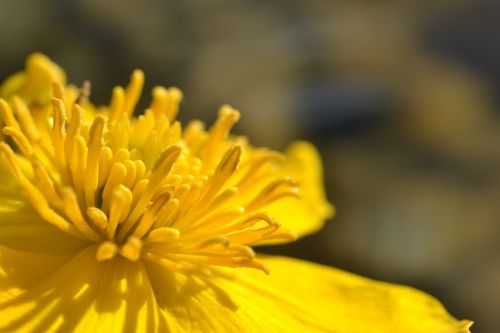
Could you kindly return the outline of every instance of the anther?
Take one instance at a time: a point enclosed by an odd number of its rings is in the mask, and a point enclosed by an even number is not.
[[[239,146],[233,146],[228,150],[217,168],[218,171],[224,173],[225,175],[229,175],[233,173],[235,171],[240,159],[242,151],[242,148]]]
[[[125,244],[120,248],[120,254],[124,257],[132,261],[136,261],[140,258],[143,244],[141,240],[138,238],[134,236],[129,236]]]
[[[130,210],[130,206],[132,201],[132,192],[128,188],[123,185],[119,185],[116,189],[114,189],[111,197],[109,218],[109,222],[107,227],[106,232],[108,239],[113,239],[117,228],[118,224],[124,221]]]
[[[12,100],[15,107],[16,113],[20,123],[24,130],[24,132],[28,138],[34,142],[38,142],[40,139],[40,134],[36,126],[33,118],[26,104],[22,99],[17,96],[12,96]]]
[[[88,238],[91,240],[96,241],[101,239],[101,236],[94,231],[87,223],[83,217],[79,207],[78,202],[76,196],[74,192],[71,188],[63,188],[61,192],[63,198],[64,204],[64,210],[66,214],[73,223],[78,230]]]
[[[87,209],[87,216],[91,219],[95,226],[97,226],[100,231],[103,232],[105,231],[108,225],[108,220],[107,216],[103,211],[98,208],[94,207],[90,207],[88,208]]]
[[[6,135],[10,136],[15,142],[18,147],[21,151],[23,155],[27,158],[32,161],[36,159],[33,148],[30,142],[22,132],[16,128],[14,127],[8,126],[3,128],[2,132]]]
[[[168,242],[173,241],[179,239],[180,235],[180,231],[179,230],[175,228],[166,227],[163,227],[152,230],[145,239],[146,242]]]
[[[161,186],[161,182],[168,174],[173,164],[181,152],[181,148],[179,146],[173,145],[164,150],[154,165],[149,178],[149,181],[140,198],[120,231],[119,238],[123,239],[126,234],[130,231],[141,214],[143,214],[146,207],[151,198],[153,197],[157,189]]]
[[[19,125],[13,114],[12,110],[9,105],[5,100],[1,99],[0,100],[0,114],[5,124],[5,125],[13,127],[16,129],[19,129]]]
[[[140,70],[134,70],[131,76],[129,84],[126,88],[125,93],[125,98],[123,108],[123,113],[130,116],[132,114],[141,94],[144,82],[144,73]]]
[[[103,261],[113,259],[111,258],[115,257],[118,252],[118,246],[113,242],[109,241],[105,241],[100,244],[99,244],[96,255],[96,259],[99,261]]]

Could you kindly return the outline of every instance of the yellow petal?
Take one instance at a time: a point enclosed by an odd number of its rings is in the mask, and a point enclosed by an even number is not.
[[[68,235],[40,218],[40,217],[24,199],[14,196],[6,196],[0,187],[0,246],[3,246],[20,251],[44,254],[71,254],[82,248],[86,243]]]
[[[53,95],[52,90],[53,83],[56,82],[65,85],[66,79],[65,73],[60,67],[45,56],[39,53],[34,53],[27,58],[25,71],[14,74],[5,80],[0,87],[0,98],[7,98],[15,94],[21,97],[30,104],[33,103],[39,105],[47,104],[51,99]]]
[[[0,332],[7,332],[104,332],[167,332],[175,331],[168,326],[172,319],[158,309],[154,295],[142,262],[133,263],[120,257],[107,262],[96,262],[95,257],[96,247],[89,247],[52,274],[42,279],[22,294],[6,302],[0,303]]]
[[[155,288],[163,285],[162,291],[157,294],[158,304],[172,314],[183,329],[189,332],[327,332],[350,333],[368,332],[373,333],[427,333],[431,332],[462,333],[468,332],[469,321],[458,321],[451,317],[437,300],[426,294],[411,288],[371,280],[328,267],[291,259],[275,257],[265,260],[272,270],[269,276],[252,270],[242,269],[234,278],[222,277],[199,278],[178,276],[165,270],[162,274],[158,268],[149,268],[152,283]]]
[[[277,221],[281,224],[284,229],[290,229],[296,232],[299,237],[315,232],[323,226],[325,220],[333,216],[334,212],[334,207],[327,201],[324,190],[323,177],[323,171],[321,159],[315,147],[310,143],[303,141],[293,143],[287,150],[286,155],[285,173],[293,176],[298,182],[300,190],[300,198],[289,197],[277,201],[273,204],[266,208]]]
[[[17,295],[36,284],[36,283],[69,260],[71,256],[65,254],[61,255],[53,255],[24,252],[10,249],[0,245],[0,303],[5,301]]]

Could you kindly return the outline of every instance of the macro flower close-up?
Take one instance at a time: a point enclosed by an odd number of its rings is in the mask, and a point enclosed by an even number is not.
[[[126,88],[114,87],[109,105],[99,106],[92,103],[90,82],[77,86],[67,83],[65,72],[44,55],[37,53],[28,57],[25,69],[5,79],[0,88],[1,137],[0,180],[0,332],[339,332],[468,333],[471,322],[455,320],[434,297],[412,288],[376,281],[322,265],[286,257],[258,254],[258,246],[287,243],[318,231],[335,212],[324,193],[322,162],[314,145],[304,141],[293,142],[284,153],[252,145],[246,137],[230,133],[241,113],[227,105],[220,107],[216,121],[208,127],[196,120],[183,125],[176,119],[183,96],[178,88],[154,87],[149,105],[144,111],[137,108],[144,83],[144,74],[139,70],[134,71]]]

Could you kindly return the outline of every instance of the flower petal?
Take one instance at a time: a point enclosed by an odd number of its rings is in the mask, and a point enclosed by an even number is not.
[[[0,186],[0,246],[4,246],[12,249],[34,253],[49,254],[73,254],[84,246],[85,242],[79,240],[66,234],[42,219],[23,198],[16,195],[6,195]]]
[[[72,258],[67,255],[51,255],[25,252],[13,250],[0,245],[0,303],[12,298],[33,286],[40,280]]]
[[[167,322],[173,320],[159,310],[142,262],[133,263],[120,257],[104,262],[95,261],[96,246],[92,246],[84,250],[55,272],[42,279],[25,292],[6,302],[0,303],[0,331],[17,332],[44,332],[48,331],[77,332],[163,332],[172,331]]]
[[[297,260],[276,257],[266,259],[272,271],[270,276],[251,270],[243,269],[233,278],[223,277],[212,277],[206,278],[186,277],[165,271],[161,274],[159,268],[149,267],[152,283],[155,289],[165,285],[177,287],[163,288],[157,295],[159,305],[174,316],[182,328],[189,332],[330,332],[355,333],[359,332],[384,333],[391,332],[414,333],[442,332],[453,333],[466,333],[471,323],[467,321],[458,321],[449,315],[440,303],[430,296],[412,288],[374,281],[331,268]]]
[[[300,198],[290,197],[279,200],[266,208],[273,217],[281,224],[284,229],[290,229],[296,232],[299,237],[315,232],[323,226],[325,220],[333,216],[334,212],[334,207],[327,201],[324,191],[322,162],[318,152],[312,144],[304,141],[294,142],[287,150],[286,155],[286,163],[284,167],[285,172],[291,175],[298,181],[300,189]]]

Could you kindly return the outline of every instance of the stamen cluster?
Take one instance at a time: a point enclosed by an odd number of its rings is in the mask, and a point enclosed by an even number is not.
[[[284,197],[298,196],[298,186],[294,179],[285,175],[280,167],[282,156],[277,152],[251,147],[243,137],[229,135],[230,130],[240,114],[229,106],[223,106],[214,125],[207,131],[199,121],[190,122],[184,130],[176,119],[182,95],[177,88],[155,87],[152,102],[143,115],[136,118],[133,114],[142,89],[144,78],[141,71],[135,71],[127,88],[115,87],[109,106],[97,109],[88,102],[88,85],[76,99],[60,85],[55,85],[50,111],[47,115],[35,115],[23,99],[15,96],[8,102],[0,99],[0,110],[4,123],[3,133],[15,144],[15,150],[5,141],[0,143],[0,149],[9,163],[12,173],[34,208],[44,221],[91,246],[96,246],[96,259],[100,261],[110,260],[120,255],[132,261],[143,259],[153,261],[174,271],[181,272],[214,265],[234,267],[251,267],[267,271],[267,267],[257,260],[251,246],[276,239],[294,239],[294,233],[283,229],[266,210],[266,206]]]

